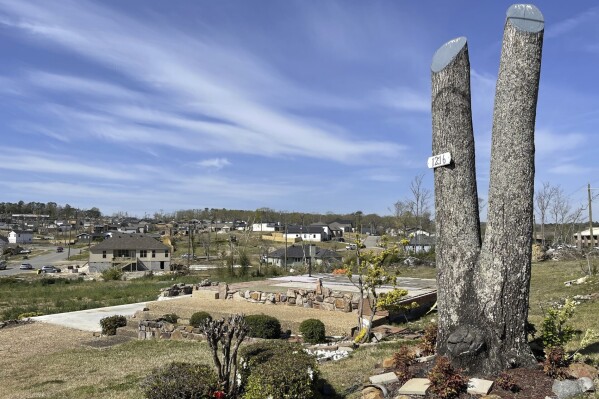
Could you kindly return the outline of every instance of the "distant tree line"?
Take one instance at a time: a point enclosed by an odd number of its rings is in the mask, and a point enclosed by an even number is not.
[[[70,206],[70,204],[60,205],[55,202],[49,202],[45,203],[41,202],[30,202],[26,203],[22,200],[16,203],[8,202],[0,202],[0,214],[3,220],[9,220],[13,214],[25,214],[48,215],[50,219],[67,219],[75,217],[85,217],[95,219],[100,218],[102,214],[98,207],[93,207],[89,209],[82,209]]]

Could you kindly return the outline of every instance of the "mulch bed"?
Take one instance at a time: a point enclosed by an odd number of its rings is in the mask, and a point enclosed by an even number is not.
[[[507,370],[506,373],[510,375],[520,391],[515,392],[507,391],[494,384],[488,395],[496,395],[504,399],[542,399],[548,396],[553,398],[552,387],[554,379],[545,375],[542,369],[542,365],[534,369],[518,368]],[[416,363],[409,367],[415,377],[422,378],[426,378],[429,371],[433,364],[432,362],[425,363]],[[463,393],[458,397],[462,399],[479,398],[480,396]],[[401,387],[401,383],[393,386],[387,386],[393,390],[397,390]],[[423,399],[432,399],[433,395],[427,394]]]

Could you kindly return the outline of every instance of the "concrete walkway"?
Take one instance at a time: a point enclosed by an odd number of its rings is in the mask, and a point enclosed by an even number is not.
[[[70,312],[39,316],[30,319],[40,322],[58,325],[85,331],[93,331],[91,332],[102,331],[99,323],[102,318],[116,315],[120,315],[128,317],[132,316],[138,311],[142,310],[147,306],[147,301],[142,303],[137,303],[121,305]],[[164,300],[172,300],[191,297],[191,295],[185,295],[177,297],[165,297]]]

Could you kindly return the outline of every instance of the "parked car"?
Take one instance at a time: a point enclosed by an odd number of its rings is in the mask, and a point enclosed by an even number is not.
[[[6,261],[0,261],[0,270],[5,270],[7,269],[7,265]]]
[[[64,251],[64,248],[60,246],[58,248],[57,246],[57,251],[55,252],[60,253]]]
[[[355,244],[348,244],[347,246],[346,244],[346,249],[349,250],[353,250],[357,249],[357,245]]]
[[[21,249],[19,252],[19,254],[30,254],[31,252],[31,250],[27,249]]]
[[[61,269],[55,267],[55,266],[50,265],[46,265],[41,268],[41,272],[46,273],[60,273],[61,271]]]
[[[21,270],[32,270],[34,269],[32,265],[29,263],[22,263],[19,268]]]

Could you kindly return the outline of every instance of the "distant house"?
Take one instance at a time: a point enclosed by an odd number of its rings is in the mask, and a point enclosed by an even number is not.
[[[297,226],[288,226],[284,235],[287,239],[291,240],[299,238],[303,241],[318,242],[329,241],[331,237],[322,226]]]
[[[11,244],[28,244],[32,243],[33,239],[33,232],[31,231],[17,230],[13,230],[9,232],[8,237],[8,242]]]
[[[405,246],[406,251],[410,253],[420,253],[429,252],[434,249],[435,245],[435,237],[433,236],[421,235],[417,235],[410,238],[409,244]]]
[[[320,265],[326,263],[340,263],[342,259],[342,256],[334,251],[318,247],[312,244],[313,245],[294,245],[287,247],[287,251],[283,248],[277,249],[266,256],[266,262],[281,267],[285,265],[285,255],[287,255],[287,266],[290,266],[294,264],[303,264],[305,259],[306,264],[311,262],[314,265]]]
[[[590,229],[575,233],[574,237],[576,244],[579,248],[586,247],[591,247],[591,236]],[[598,238],[599,232],[599,227],[593,227],[593,237],[592,244],[595,246],[599,246]]]
[[[276,223],[272,222],[266,222],[264,223],[253,223],[251,227],[252,231],[261,232],[271,232],[278,231],[280,226]]]
[[[123,270],[170,270],[171,257],[170,248],[154,238],[144,234],[124,234],[114,233],[111,237],[106,239],[99,244],[94,246],[90,249],[89,266],[91,272],[100,272],[111,267],[116,267]]]
[[[333,230],[341,230],[345,233],[348,233],[353,231],[352,223],[349,221],[340,221],[338,222],[334,222],[329,224],[329,227]]]

